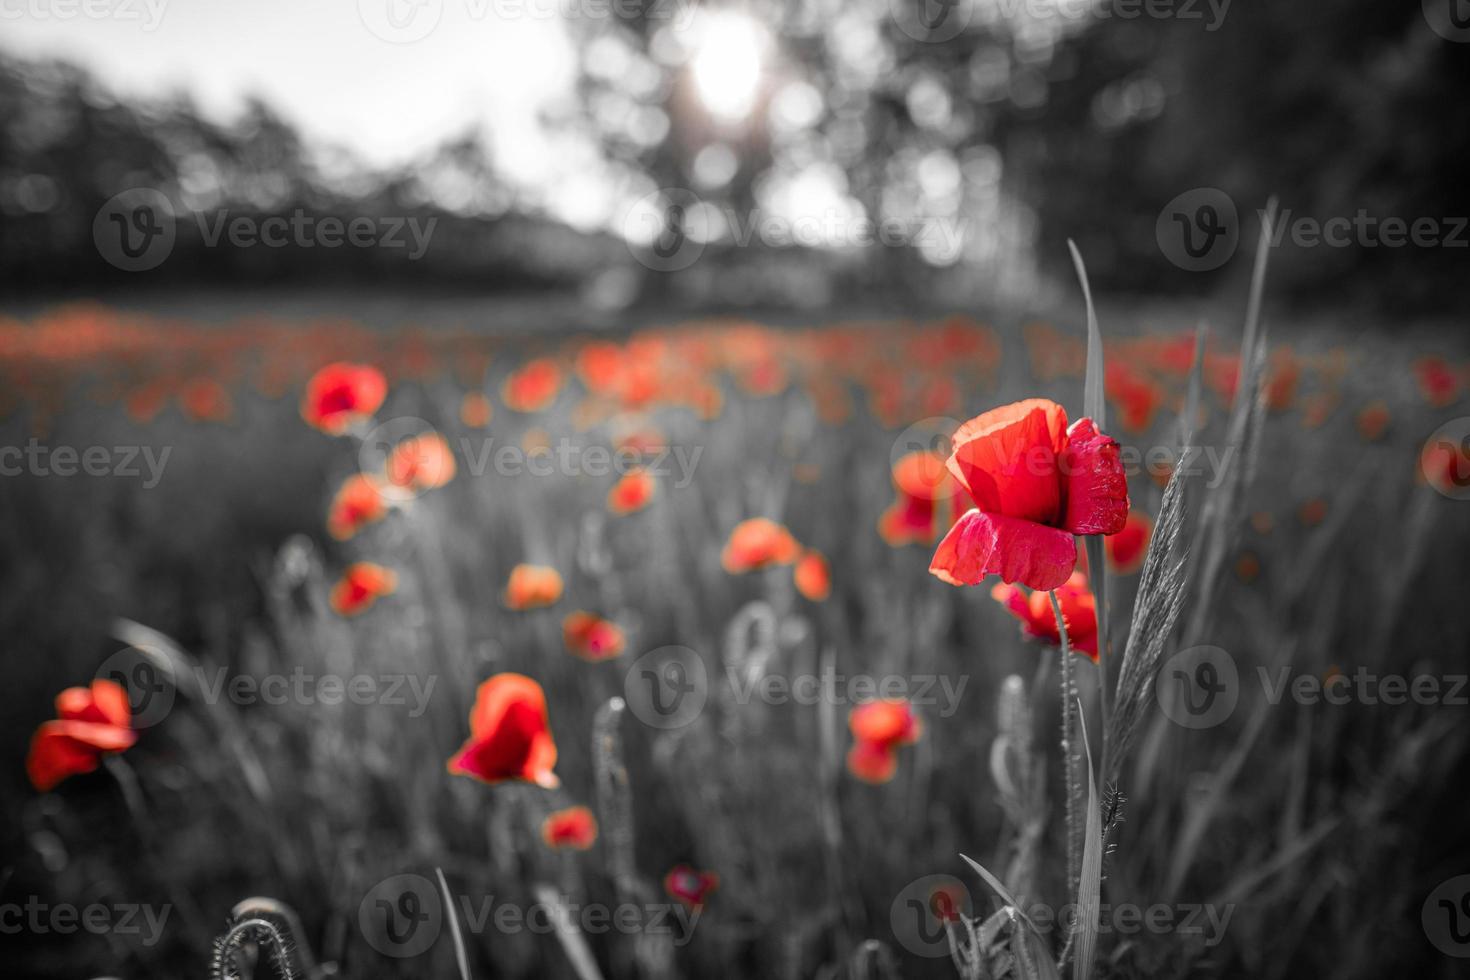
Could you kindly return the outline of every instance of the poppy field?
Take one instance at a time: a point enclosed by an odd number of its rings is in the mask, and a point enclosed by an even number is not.
[[[1462,830],[1469,622],[1459,564],[1470,536],[1470,355],[1409,332],[1290,331],[1247,309],[1219,324],[945,316],[773,326],[735,317],[650,322],[611,332],[491,334],[468,327],[370,327],[344,319],[241,318],[218,324],[77,304],[0,322],[0,503],[4,512],[0,622],[7,638],[0,919],[5,957],[31,976],[406,977],[883,977],[1457,976],[1470,952],[1469,853]]]

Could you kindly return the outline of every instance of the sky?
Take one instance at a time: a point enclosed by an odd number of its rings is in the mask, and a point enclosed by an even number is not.
[[[248,94],[258,95],[302,129],[309,139],[346,147],[371,164],[384,167],[410,160],[476,122],[484,126],[499,169],[516,184],[543,185],[554,176],[555,145],[536,120],[543,107],[571,92],[576,56],[552,0],[0,0],[0,50],[25,57],[60,56],[84,65],[119,95],[160,95],[183,90],[191,94],[208,115],[228,119]]]

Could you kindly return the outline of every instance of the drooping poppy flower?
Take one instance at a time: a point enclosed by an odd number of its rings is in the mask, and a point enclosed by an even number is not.
[[[357,562],[348,566],[330,592],[330,605],[339,615],[350,616],[360,614],[372,606],[379,597],[390,594],[396,589],[397,575],[391,570],[371,562]]]
[[[590,612],[577,611],[568,615],[563,622],[563,638],[568,651],[585,660],[596,662],[617,657],[624,651],[625,638],[621,629],[613,622]]]
[[[588,807],[578,805],[552,812],[541,823],[541,834],[543,842],[551,849],[588,850],[596,840],[598,832],[596,819]]]
[[[555,603],[562,596],[563,582],[561,575],[554,568],[519,563],[512,570],[503,595],[504,605],[513,610],[524,610],[542,607]]]
[[[831,589],[830,571],[828,563],[823,554],[809,549],[796,563],[793,574],[795,587],[806,598],[815,602],[823,601],[829,597]]]
[[[1139,571],[1143,565],[1153,528],[1151,519],[1145,512],[1130,510],[1124,525],[1119,532],[1104,539],[1105,554],[1113,570],[1119,574],[1126,575]]]
[[[963,514],[939,545],[929,567],[932,574],[953,585],[975,585],[991,573],[1045,592],[1066,583],[1076,566],[1077,554],[1073,535],[1114,534],[1123,528],[1129,505],[1126,479],[1117,442],[1097,430],[1090,418],[1081,418],[1069,428],[1064,408],[1046,399],[1032,399],[993,410],[967,422],[954,434],[954,451],[946,464],[977,506]]]
[[[482,391],[470,391],[465,394],[461,402],[459,416],[462,424],[470,428],[482,428],[489,424],[493,416],[493,406],[489,398]]]
[[[1446,407],[1458,399],[1460,394],[1460,383],[1457,374],[1444,358],[1436,356],[1427,356],[1417,360],[1414,365],[1414,371],[1421,393],[1431,406],[1438,408]]]
[[[738,574],[779,564],[791,564],[800,554],[800,545],[784,526],[767,518],[759,517],[744,520],[734,528],[722,552],[721,563],[727,572]]]
[[[607,507],[613,514],[621,516],[641,510],[649,504],[655,492],[656,483],[653,477],[644,469],[640,467],[631,470],[620,478],[607,495]]]
[[[555,362],[543,357],[528,362],[509,376],[502,387],[502,399],[506,406],[517,412],[530,413],[543,410],[556,400],[562,381],[562,372]]]
[[[557,749],[550,730],[544,691],[536,681],[518,673],[500,673],[479,684],[475,702],[469,717],[470,737],[446,765],[451,773],[468,775],[491,784],[514,780],[530,782],[545,788],[557,788],[559,781],[553,770],[557,757]]]
[[[1096,662],[1099,658],[1095,599],[1082,572],[1077,571],[1055,592],[1067,627],[1069,644],[1074,652],[1088,657]],[[1048,594],[1044,591],[1032,591],[1029,595],[1013,585],[1000,583],[992,587],[991,596],[1020,621],[1025,635],[1060,646],[1060,634]]]
[[[131,710],[126,690],[114,681],[97,679],[89,686],[64,689],[55,701],[58,719],[44,722],[33,735],[26,762],[27,776],[39,792],[48,792],[68,776],[95,771],[103,754],[123,751],[136,743],[136,734],[131,727]]]
[[[715,872],[698,871],[686,864],[679,864],[665,875],[663,883],[666,893],[692,910],[704,905],[709,895],[719,885],[719,877]]]
[[[343,434],[355,423],[370,418],[382,404],[387,394],[387,383],[381,371],[369,365],[335,362],[322,367],[307,382],[301,408],[302,417],[311,425],[329,434]]]
[[[383,519],[387,512],[387,506],[380,488],[374,479],[363,474],[354,474],[346,479],[333,498],[329,506],[327,520],[327,530],[336,540],[347,540],[365,526]]]
[[[1381,400],[1377,400],[1365,406],[1358,412],[1355,422],[1360,437],[1366,441],[1372,442],[1381,439],[1390,422],[1390,414],[1386,403]]]
[[[917,451],[903,455],[894,466],[891,476],[899,494],[879,519],[879,533],[890,546],[897,547],[910,543],[930,544],[943,531],[948,529],[959,514],[960,488],[946,467],[944,458],[937,453]]]
[[[456,473],[456,462],[447,441],[437,432],[426,432],[399,442],[388,455],[384,475],[387,483],[401,491],[415,493],[440,487],[448,483]]]
[[[913,713],[908,701],[892,699],[867,702],[854,707],[849,716],[849,726],[855,740],[847,758],[848,769],[856,777],[870,783],[883,783],[891,779],[896,772],[898,747],[914,744],[922,734],[922,723]]]

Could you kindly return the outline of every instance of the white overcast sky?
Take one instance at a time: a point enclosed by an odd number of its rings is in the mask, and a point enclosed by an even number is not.
[[[161,94],[182,89],[192,93],[208,115],[229,117],[246,94],[259,94],[302,129],[309,139],[348,147],[372,164],[386,165],[408,160],[476,121],[486,126],[499,168],[515,182],[544,186],[556,156],[536,120],[544,104],[570,91],[575,54],[549,0],[291,0],[0,0],[0,50],[28,57],[56,55],[84,64],[119,94]],[[367,20],[381,21],[389,3],[401,23],[437,25],[413,43],[388,43],[371,32]],[[108,16],[87,16],[88,8]]]

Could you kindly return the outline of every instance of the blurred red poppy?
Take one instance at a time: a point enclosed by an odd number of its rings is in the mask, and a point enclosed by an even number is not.
[[[489,424],[493,416],[493,406],[490,400],[482,391],[470,391],[465,394],[461,402],[459,416],[462,424],[470,428],[482,428]]]
[[[641,510],[649,504],[656,490],[656,482],[648,472],[640,467],[631,470],[619,479],[609,492],[607,498],[607,507],[613,514],[622,516]]]
[[[994,573],[1007,583],[1019,581],[1034,589],[1051,590],[1066,582],[1077,563],[1074,535],[1115,534],[1123,527],[1128,511],[1127,483],[1116,441],[1098,431],[1090,419],[1081,418],[1068,429],[1065,409],[1050,400],[1032,399],[995,409],[965,423],[954,435],[955,448],[946,465],[978,506],[966,512],[938,545],[929,570],[940,579],[954,585],[974,585]]]
[[[809,549],[796,563],[793,574],[795,587],[803,596],[812,601],[822,601],[828,598],[831,590],[830,571],[828,563],[823,554]]]
[[[922,723],[913,713],[908,701],[891,699],[864,703],[853,708],[849,716],[849,725],[854,737],[854,744],[847,757],[848,770],[856,777],[870,783],[883,783],[891,779],[896,772],[898,747],[913,744],[922,736]]]
[[[1105,553],[1110,565],[1115,572],[1126,575],[1136,573],[1142,566],[1151,536],[1153,526],[1150,517],[1145,512],[1130,510],[1123,527],[1119,532],[1104,539]]]
[[[514,780],[530,782],[545,788],[556,788],[560,782],[552,771],[557,759],[557,749],[550,730],[544,691],[536,681],[516,673],[500,673],[481,683],[469,719],[471,736],[447,764],[450,773],[467,775],[492,784]]]
[[[664,888],[669,895],[691,909],[702,907],[708,896],[719,885],[719,877],[715,872],[698,871],[686,864],[680,864],[669,871],[664,878]]]
[[[415,492],[441,487],[450,481],[456,473],[456,462],[447,441],[438,432],[427,432],[399,442],[389,454],[385,469],[386,481],[394,487]]]
[[[1425,356],[1414,363],[1414,372],[1421,392],[1430,405],[1437,408],[1445,407],[1457,400],[1460,394],[1460,383],[1457,374],[1444,358],[1436,356]]]
[[[301,407],[302,417],[311,425],[330,434],[341,434],[357,422],[370,418],[382,404],[387,394],[387,384],[382,372],[373,366],[336,362],[319,369],[307,383]]]
[[[229,393],[219,382],[211,378],[197,378],[186,383],[179,393],[179,402],[186,416],[195,421],[226,421],[231,417],[232,405]]]
[[[1055,592],[1067,627],[1069,643],[1074,652],[1098,661],[1098,643],[1095,598],[1089,588],[1084,574],[1078,570]],[[1029,595],[1013,585],[1000,583],[992,587],[991,596],[1021,621],[1023,634],[1060,646],[1060,634],[1048,594],[1044,591],[1032,591]]]
[[[528,362],[509,376],[502,387],[502,400],[512,410],[525,413],[537,412],[549,406],[556,398],[562,383],[561,369],[551,360],[542,358]]]
[[[958,515],[960,500],[959,487],[946,467],[944,458],[936,452],[918,451],[903,455],[893,467],[892,478],[899,495],[879,519],[879,533],[888,544],[895,547],[910,543],[931,543],[940,532],[947,529]]]
[[[1363,407],[1358,413],[1355,420],[1357,429],[1361,438],[1368,442],[1376,441],[1382,437],[1390,422],[1391,418],[1389,410],[1385,402],[1377,400]]]
[[[589,807],[579,805],[552,812],[542,821],[541,834],[543,842],[552,849],[588,850],[597,839],[598,825]]]
[[[625,636],[616,623],[586,611],[577,611],[568,615],[563,622],[563,638],[568,651],[587,661],[601,661],[617,657],[624,651]]]
[[[745,520],[734,528],[722,552],[722,565],[726,571],[736,574],[780,564],[791,564],[800,554],[800,545],[784,526],[767,518],[759,517]]]
[[[391,570],[371,562],[357,562],[348,566],[330,592],[330,605],[339,615],[350,616],[357,615],[371,607],[379,597],[390,594],[395,590],[398,576]]]
[[[336,540],[347,540],[363,527],[383,519],[388,511],[380,489],[375,480],[363,474],[354,474],[346,479],[333,497],[328,509],[327,529]]]
[[[520,563],[512,569],[503,597],[506,607],[515,610],[523,610],[541,607],[553,604],[560,598],[563,590],[562,576],[553,568]]]
[[[33,786],[40,792],[48,792],[68,776],[95,771],[103,754],[123,751],[136,743],[136,734],[131,727],[131,709],[125,688],[113,681],[97,679],[88,687],[72,687],[61,692],[55,703],[58,719],[45,722],[33,734],[26,762],[27,774]]]

